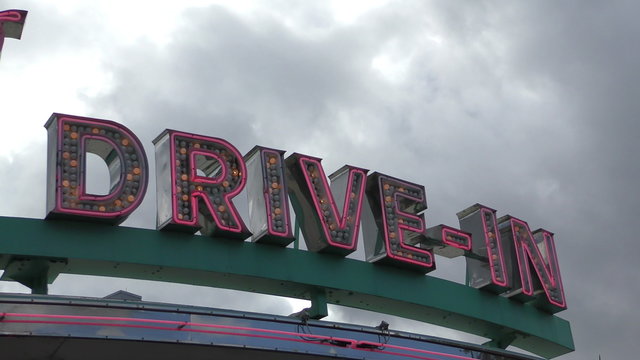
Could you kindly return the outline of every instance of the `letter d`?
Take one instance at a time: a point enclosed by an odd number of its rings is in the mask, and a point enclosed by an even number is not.
[[[69,218],[103,222],[117,224],[123,221],[139,206],[146,192],[148,180],[148,163],[143,147],[138,138],[126,127],[111,121],[74,116],[54,113],[44,126],[48,131],[47,200],[47,219],[58,218]],[[110,176],[110,192],[105,195],[88,194],[86,190],[86,153],[92,153],[101,157],[108,165]]]

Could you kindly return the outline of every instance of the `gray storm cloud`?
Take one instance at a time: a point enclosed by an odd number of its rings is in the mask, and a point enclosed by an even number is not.
[[[640,174],[639,147],[640,123],[636,120],[640,110],[639,52],[633,42],[640,34],[635,15],[640,5],[632,2],[504,3],[490,1],[467,3],[417,2],[392,3],[368,11],[351,24],[336,23],[322,3],[310,8],[277,1],[269,10],[244,16],[217,6],[184,10],[180,16],[182,24],[163,47],[144,40],[124,45],[113,38],[98,16],[86,11],[31,22],[30,45],[23,54],[9,54],[27,63],[45,50],[70,51],[86,45],[100,50],[102,65],[113,81],[110,90],[96,96],[82,95],[91,113],[79,115],[113,119],[131,128],[147,146],[147,153],[153,158],[151,140],[166,127],[227,139],[244,153],[256,144],[322,157],[328,173],[347,163],[424,184],[427,190],[427,223],[457,225],[455,213],[477,201],[527,221],[532,228],[543,227],[554,232],[570,310],[559,315],[571,321],[577,350],[562,359],[629,359],[640,335],[640,316],[634,305],[640,293],[636,255],[640,247],[632,233],[640,198],[636,188]],[[4,196],[3,215],[42,217],[44,205],[44,168],[21,166],[33,157],[44,165],[45,131],[40,131],[32,149],[14,155],[12,160],[0,159],[0,175],[19,184]],[[211,294],[218,307],[238,299],[244,307],[282,313],[280,305],[234,293]],[[126,224],[153,228],[155,216],[154,187],[152,183],[144,203]],[[437,258],[439,269],[432,275],[459,278],[461,264]],[[370,315],[336,309],[341,318],[371,324]],[[54,10],[32,2],[31,13]],[[47,30],[56,27],[56,39],[49,39]],[[149,286],[147,294],[163,291]],[[42,109],[45,117],[57,109]]]

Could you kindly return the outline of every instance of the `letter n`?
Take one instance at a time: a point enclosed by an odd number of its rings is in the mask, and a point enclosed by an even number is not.
[[[533,305],[552,313],[561,311],[567,308],[556,252],[553,233],[543,229],[539,229],[532,233],[527,223],[521,220],[507,215],[498,220],[501,237],[512,240],[511,253],[517,260],[512,269],[512,290],[505,295],[523,301],[534,301]],[[546,299],[539,297],[543,291],[546,295]]]

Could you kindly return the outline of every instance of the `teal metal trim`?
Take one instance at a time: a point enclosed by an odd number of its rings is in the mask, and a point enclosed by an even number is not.
[[[310,318],[315,319],[321,319],[328,316],[327,298],[326,293],[324,289],[313,289],[310,294],[311,306],[309,313]]]
[[[62,259],[60,273],[107,276],[182,283],[240,290],[310,300],[324,294],[326,303],[336,304],[404,317],[470,333],[492,339],[504,339],[506,334],[515,334],[512,345],[547,358],[551,358],[573,351],[574,346],[569,322],[528,305],[519,303],[460,284],[391,267],[324,254],[227,239],[217,239],[189,234],[76,222],[0,217],[0,269],[6,269],[15,258]]]
[[[506,334],[499,338],[495,338],[481,345],[483,345],[489,347],[497,348],[501,349],[505,349],[516,339],[517,335],[515,332],[510,332]]]

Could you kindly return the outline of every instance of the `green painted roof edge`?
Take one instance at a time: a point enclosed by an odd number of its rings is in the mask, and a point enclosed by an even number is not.
[[[549,359],[573,351],[574,345],[569,322],[531,306],[453,282],[404,270],[331,255],[228,239],[216,239],[195,235],[90,223],[4,217],[0,217],[0,268],[5,269],[12,259],[55,258],[67,260],[57,271],[64,273],[107,276],[182,283],[240,290],[309,300],[313,292],[323,291],[330,303],[404,317],[474,334],[492,339],[498,339],[515,335],[512,345]]]

